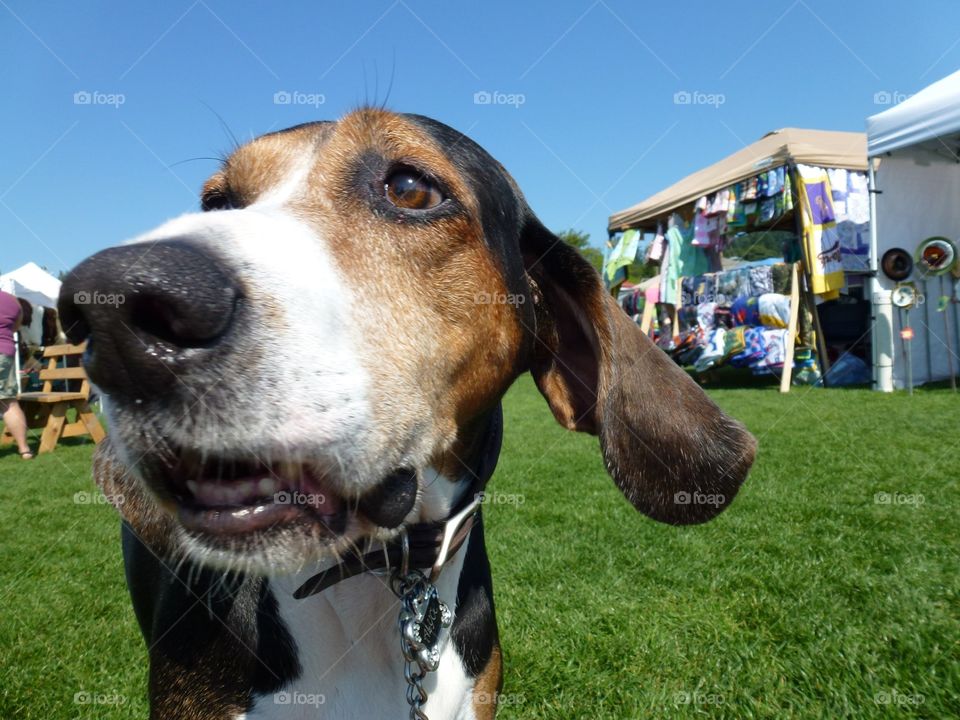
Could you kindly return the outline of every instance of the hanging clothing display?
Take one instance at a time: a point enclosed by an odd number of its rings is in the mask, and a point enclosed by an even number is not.
[[[837,298],[844,283],[842,257],[830,182],[827,172],[821,168],[798,164],[802,217],[804,249],[808,260],[812,292],[826,300]]]
[[[623,233],[619,241],[606,259],[604,265],[604,276],[611,284],[618,272],[635,262],[641,236],[640,230],[630,229]]]

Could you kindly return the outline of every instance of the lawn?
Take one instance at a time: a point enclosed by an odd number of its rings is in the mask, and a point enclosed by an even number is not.
[[[635,513],[604,474],[595,438],[567,433],[555,424],[530,380],[523,377],[506,398],[504,448],[485,512],[506,671],[501,718],[805,718],[960,717],[960,540],[958,472],[960,397],[942,389],[890,396],[862,390],[796,389],[786,397],[769,388],[711,390],[712,397],[759,436],[760,452],[752,474],[731,509],[707,525],[680,529],[657,524]],[[0,454],[0,661],[0,718],[145,718],[145,654],[127,598],[119,552],[117,519],[109,506],[97,502],[89,471],[91,446],[80,442],[26,464],[13,454]],[[100,704],[85,704],[85,693],[97,694]]]

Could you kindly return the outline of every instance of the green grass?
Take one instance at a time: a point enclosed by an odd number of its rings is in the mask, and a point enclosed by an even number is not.
[[[760,438],[760,453],[750,478],[729,510],[710,524],[683,529],[659,525],[633,512],[604,473],[595,438],[565,432],[555,424],[529,378],[523,378],[507,397],[504,449],[487,508],[489,546],[506,668],[502,718],[944,718],[960,716],[960,539],[958,473],[960,397],[942,389],[884,396],[864,390],[796,389],[786,397],[769,388],[710,390],[712,396]],[[117,519],[107,505],[74,503],[74,493],[94,490],[89,474],[90,445],[76,443],[27,464],[14,455],[0,455],[0,662],[0,718],[145,717],[145,654],[126,595],[119,551]],[[123,705],[76,705],[73,696],[82,691],[123,696]],[[877,503],[876,493],[901,493],[914,503]]]

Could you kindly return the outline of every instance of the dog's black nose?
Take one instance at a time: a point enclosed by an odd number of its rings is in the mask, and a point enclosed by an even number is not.
[[[84,363],[92,380],[108,393],[140,396],[175,388],[178,377],[209,360],[229,333],[240,294],[236,283],[219,261],[185,242],[173,240],[149,244],[139,244],[110,248],[88,258],[69,273],[62,286],[58,306],[63,329],[71,343],[90,340]]]

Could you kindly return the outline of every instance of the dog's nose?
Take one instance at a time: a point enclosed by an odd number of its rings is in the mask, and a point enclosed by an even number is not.
[[[137,244],[106,249],[88,258],[69,273],[62,286],[58,306],[63,329],[71,343],[89,341],[84,363],[92,380],[107,393],[140,396],[174,389],[178,378],[208,361],[229,334],[240,293],[236,283],[221,262],[184,241],[172,240],[151,244]]]

